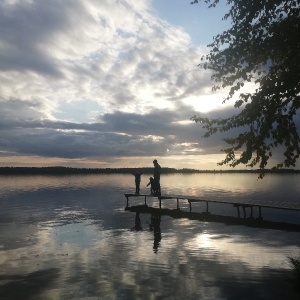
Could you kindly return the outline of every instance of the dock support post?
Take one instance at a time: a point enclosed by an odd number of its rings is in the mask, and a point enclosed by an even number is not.
[[[130,206],[129,205],[129,198],[130,197],[126,196],[127,202],[127,206],[126,207]]]
[[[246,216],[246,212],[244,204],[242,207],[243,209],[244,215],[244,219]]]
[[[206,200],[206,213],[208,213],[208,202]]]
[[[259,217],[261,220],[261,207],[259,205]]]
[[[179,199],[177,197],[177,210],[179,210]]]
[[[147,196],[145,194],[144,198],[145,196],[145,207],[146,205],[146,198]]]
[[[251,210],[251,218],[253,218],[253,208],[254,207],[250,206]]]
[[[240,218],[240,214],[239,205],[236,205],[238,214],[238,218]]]
[[[161,198],[159,196],[159,207],[161,210]]]
[[[192,210],[191,202],[189,200],[190,213]]]

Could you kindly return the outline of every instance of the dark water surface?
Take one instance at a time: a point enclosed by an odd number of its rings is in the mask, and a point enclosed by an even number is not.
[[[0,177],[0,299],[88,299],[215,299],[299,299],[290,284],[291,268],[288,257],[299,257],[300,232],[248,227],[240,225],[226,225],[220,222],[206,222],[184,218],[175,219],[166,215],[139,213],[141,229],[136,227],[136,213],[124,210],[127,201],[123,194],[134,192],[134,177],[130,175],[78,175],[57,177],[53,176]],[[269,202],[300,202],[299,175],[269,175],[262,180],[257,180],[257,174],[211,174],[181,175],[162,175],[161,181],[163,193],[200,196],[209,199],[238,199],[242,202],[253,200]],[[300,223],[300,213],[268,209],[263,209],[263,218],[274,221]],[[227,205],[211,205],[212,213],[236,216],[236,209]],[[148,178],[142,175],[142,192],[148,192]],[[176,201],[169,200],[162,205],[171,209],[176,209]],[[130,199],[130,205],[143,204],[143,198]],[[181,202],[180,209],[188,211],[188,203]],[[154,199],[149,201],[149,205],[158,208],[158,202]],[[204,206],[196,204],[194,209],[200,211]]]

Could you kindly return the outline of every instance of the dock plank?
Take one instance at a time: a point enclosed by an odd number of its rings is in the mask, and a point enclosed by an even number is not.
[[[129,205],[129,198],[132,197],[144,197],[144,205],[147,205],[147,197],[151,197],[154,198],[152,197],[158,198],[158,195],[151,194],[147,194],[133,193],[126,193],[123,195],[125,195],[127,202],[127,208]]]
[[[161,196],[158,198],[165,199],[182,199],[182,200],[186,199],[189,203],[204,202],[214,203],[227,204],[237,205],[244,206],[242,205],[248,206],[252,206],[269,208],[282,209],[295,210],[300,211],[300,203],[295,203],[283,201],[268,201],[260,200],[262,201],[257,200],[245,201],[230,200],[224,199],[226,200],[218,199],[205,199],[193,196],[183,195],[168,195],[166,196]]]
[[[172,195],[168,194],[164,195],[140,194],[128,194],[130,193],[124,195],[127,199],[127,208],[128,206],[128,202],[130,197],[144,197],[145,206],[147,201],[147,197],[154,197],[158,199],[160,209],[163,200],[171,200],[173,199],[177,201],[177,209],[179,209],[179,200],[184,200],[188,202],[190,209],[190,213],[192,210],[192,203],[202,202],[206,202],[206,212],[208,212],[209,203],[228,204],[232,205],[237,208],[238,216],[240,216],[240,212],[239,209],[242,208],[244,212],[244,218],[246,215],[245,208],[251,208],[251,218],[253,213],[253,207],[259,207],[259,217],[261,217],[261,209],[264,208],[276,209],[287,210],[300,211],[300,203],[294,203],[286,201],[274,201],[254,200],[240,201],[236,200],[222,199],[205,199],[200,197],[189,195]]]

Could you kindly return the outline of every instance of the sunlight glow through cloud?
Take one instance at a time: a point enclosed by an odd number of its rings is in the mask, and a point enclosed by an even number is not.
[[[222,102],[226,95],[227,94],[211,94],[213,95],[209,95],[193,96],[189,97],[183,100],[183,103],[192,107],[198,112],[203,113],[207,113],[213,110],[220,109],[224,109],[227,107],[232,107],[232,101],[228,102],[224,105]]]

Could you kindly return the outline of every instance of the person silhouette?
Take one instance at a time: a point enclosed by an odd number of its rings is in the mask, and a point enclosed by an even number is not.
[[[155,159],[153,162],[154,166],[154,176],[153,174],[155,189],[155,194],[160,195],[161,193],[160,181],[161,167],[158,163],[159,162]]]
[[[138,194],[140,193],[140,185],[142,172],[138,171],[136,171],[131,174],[135,176],[135,185],[136,189],[135,193]]]
[[[149,179],[149,183],[146,185],[149,186],[150,184],[150,191],[151,195],[155,194],[156,192],[155,186],[155,182],[153,177],[150,177]]]

